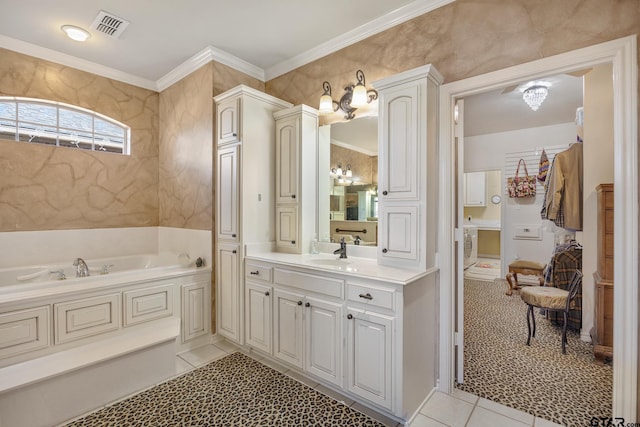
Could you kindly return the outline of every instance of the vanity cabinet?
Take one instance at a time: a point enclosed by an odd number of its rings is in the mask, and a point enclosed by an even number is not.
[[[435,245],[426,243],[435,241],[437,208],[434,203],[427,204],[427,200],[435,200],[437,193],[437,105],[438,87],[444,79],[432,65],[426,65],[373,83],[379,94],[379,179],[378,196],[380,223],[380,240],[378,248],[378,262],[383,265],[411,268],[425,269],[435,266]]]
[[[216,108],[217,163],[216,228],[217,265],[216,272],[216,316],[219,334],[241,345],[244,339],[244,313],[242,309],[245,297],[243,276],[240,269],[243,264],[243,251],[246,243],[269,243],[275,240],[274,224],[275,220],[275,129],[274,112],[291,107],[291,104],[246,86],[241,85],[214,97]],[[249,174],[243,179],[244,173]]]
[[[317,185],[318,111],[305,105],[301,105],[277,112],[273,115],[276,121],[276,175],[275,196],[276,206],[275,210],[276,220],[276,251],[292,253],[307,253],[315,233],[315,220],[317,208]]]
[[[486,206],[486,172],[470,172],[464,173],[463,194],[464,207],[482,207]]]
[[[273,292],[272,287],[252,282],[247,280],[245,284],[245,314],[246,336],[246,343],[252,347],[269,354],[272,354],[272,339],[271,334],[272,326],[272,298]]]
[[[274,357],[336,385],[342,386],[342,354],[343,329],[342,301],[330,297],[340,293],[343,286],[342,281],[319,276],[278,269],[275,276],[276,280],[274,291]],[[328,297],[320,296],[325,293]],[[284,286],[278,286],[278,282]]]
[[[347,341],[348,345],[347,352],[347,387],[349,391],[390,410],[392,402],[392,357],[393,317],[352,307],[347,307]]]

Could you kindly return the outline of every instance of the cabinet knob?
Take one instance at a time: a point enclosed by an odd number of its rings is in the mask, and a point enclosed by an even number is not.
[[[312,305],[308,302],[306,302],[305,305],[305,307],[309,307]]]
[[[294,241],[293,239],[291,242],[292,245],[295,245],[296,243],[295,239]]]
[[[264,295],[267,296],[271,295],[270,294],[269,291],[266,291]]]
[[[292,199],[296,199],[296,195],[294,194],[292,195],[291,196]]]
[[[232,237],[235,238],[238,236],[236,234],[232,234]]]
[[[382,251],[383,253],[387,253],[389,251],[385,248],[383,248]]]
[[[234,137],[237,137],[237,133],[233,132],[235,133],[232,133],[233,138]]]
[[[300,306],[304,303],[302,301],[298,301],[297,304],[298,305]]]
[[[387,194],[388,196],[388,191],[384,190],[386,191],[383,191],[382,194],[386,196]]]
[[[234,254],[237,254],[237,250],[232,250],[233,255]]]
[[[359,294],[359,297],[365,299],[370,300],[374,299],[373,298],[370,293],[365,293],[367,294]]]
[[[353,320],[353,315],[352,314],[348,314],[347,317],[347,319],[351,320],[352,318]]]
[[[259,271],[251,271],[250,274],[253,275],[259,275]]]

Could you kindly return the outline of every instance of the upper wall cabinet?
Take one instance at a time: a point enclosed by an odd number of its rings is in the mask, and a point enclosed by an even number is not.
[[[249,243],[269,243],[275,240],[274,224],[275,220],[275,174],[276,132],[273,112],[291,107],[291,104],[245,86],[241,85],[215,97],[217,119],[216,124],[217,146],[216,243],[218,264],[216,270],[216,296],[218,333],[239,344],[243,343],[244,317],[240,313],[244,302],[243,282],[244,278],[239,269],[243,266],[244,246]]]
[[[305,253],[309,251],[310,243],[316,233],[317,197],[317,162],[318,140],[318,111],[306,105],[300,105],[274,113],[276,126],[276,249],[283,252],[296,253]]]
[[[486,172],[483,171],[479,172],[470,172],[464,173],[464,207],[482,207],[486,206]]]
[[[380,238],[378,249],[378,264],[419,269],[435,267],[435,243],[437,212],[437,126],[438,90],[443,78],[433,66],[427,65],[372,83],[379,93],[379,181],[378,194],[379,198]]]
[[[240,98],[232,98],[219,103],[217,107],[217,139],[218,145],[237,142],[241,139],[240,132],[240,125],[241,103]]]

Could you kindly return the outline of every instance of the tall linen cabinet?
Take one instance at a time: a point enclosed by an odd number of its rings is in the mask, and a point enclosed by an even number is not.
[[[274,227],[275,221],[275,129],[274,112],[291,106],[291,104],[246,86],[240,85],[215,97],[216,109],[217,168],[216,177],[216,317],[217,333],[239,344],[243,344],[243,318],[241,308],[244,302],[243,279],[241,272],[244,263],[245,245],[249,244],[272,243],[275,239]]]
[[[378,264],[422,270],[435,267],[437,214],[437,187],[438,179],[437,156],[438,91],[443,78],[433,66],[429,64],[372,83],[379,93],[379,118],[378,125],[379,157],[379,176],[378,191],[380,226],[379,231]]]

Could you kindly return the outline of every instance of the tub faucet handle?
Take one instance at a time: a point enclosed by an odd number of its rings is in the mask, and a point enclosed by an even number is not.
[[[50,270],[50,273],[53,274],[58,274],[57,279],[58,280],[64,280],[67,278],[63,269],[59,269],[57,270]]]

